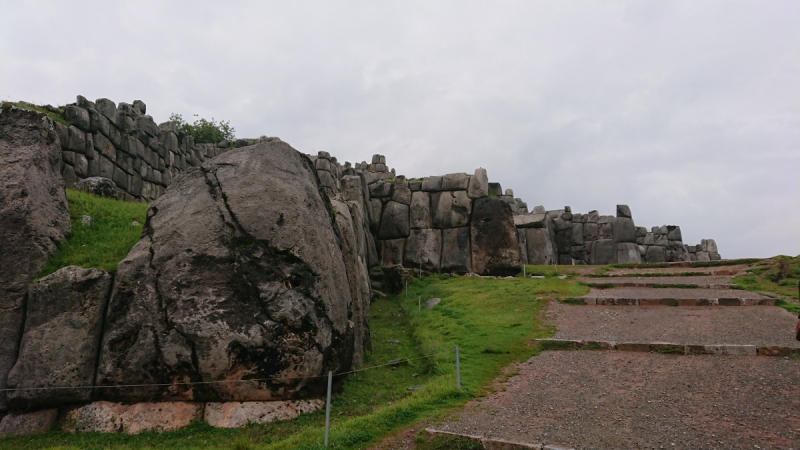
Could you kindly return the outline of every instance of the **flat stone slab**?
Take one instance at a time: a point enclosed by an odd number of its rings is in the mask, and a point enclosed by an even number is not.
[[[251,402],[210,402],[205,405],[204,419],[212,426],[226,428],[242,427],[250,423],[264,423],[292,419],[301,414],[324,408],[325,401],[321,399],[313,399],[311,400],[285,401]]]
[[[580,351],[546,351],[519,366],[519,375],[511,378],[492,396],[471,402],[450,421],[435,426],[436,430],[498,440],[561,448],[627,449],[644,448],[689,449],[716,449],[800,448],[800,416],[796,412],[800,406],[800,360],[754,356],[676,355],[628,352]]]
[[[20,414],[12,413],[4,416],[0,422],[0,436],[17,436],[42,433],[53,430],[57,424],[58,413],[58,409],[50,409],[27,413]]]
[[[731,308],[647,306],[576,306],[550,302],[547,311],[548,320],[556,325],[558,332],[552,338],[570,340],[590,340],[620,342],[668,342],[684,345],[717,345],[722,344],[763,346],[800,347],[800,341],[795,340],[794,333],[797,317],[782,308],[765,306],[747,306]]]
[[[203,418],[204,403],[190,402],[161,402],[128,404],[100,401],[66,411],[63,431],[73,431],[135,434],[144,431],[167,431],[185,427],[193,420]]]
[[[612,276],[616,275],[637,274],[647,273],[648,274],[676,274],[689,272],[694,273],[704,273],[708,275],[734,275],[741,274],[752,267],[746,264],[725,266],[699,267],[690,267],[695,263],[683,262],[677,263],[668,263],[668,267],[650,268],[611,268],[604,274]]]
[[[748,291],[736,289],[670,288],[622,287],[605,289],[591,288],[589,292],[581,298],[591,305],[662,305],[685,306],[732,306],[775,305],[776,300],[766,296]]]

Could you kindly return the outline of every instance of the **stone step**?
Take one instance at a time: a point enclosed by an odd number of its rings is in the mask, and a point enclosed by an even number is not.
[[[588,305],[627,306],[732,306],[775,306],[778,299],[768,298],[761,299],[743,298],[716,298],[694,299],[687,299],[667,297],[661,298],[629,298],[579,297]]]
[[[710,345],[687,345],[674,343],[660,342],[643,343],[639,342],[620,342],[585,340],[570,340],[545,338],[530,341],[541,343],[546,350],[610,350],[636,352],[692,355],[693,354],[730,355],[767,356],[776,357],[786,357],[792,355],[800,355],[800,349],[786,346],[766,346],[722,344]]]
[[[595,305],[627,305],[650,306],[662,305],[675,306],[770,306],[776,305],[776,299],[744,290],[732,289],[673,288],[619,287],[605,289],[591,288],[589,293],[579,298],[588,304]]]

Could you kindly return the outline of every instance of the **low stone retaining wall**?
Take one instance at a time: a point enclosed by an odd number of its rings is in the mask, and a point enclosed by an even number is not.
[[[537,339],[532,342],[541,342],[545,350],[612,350],[634,352],[649,352],[690,355],[694,354],[735,355],[786,357],[792,355],[800,355],[800,348],[780,346],[730,345],[726,344],[714,345],[689,345],[663,342],[641,343],[619,343],[608,341],[578,340]]]
[[[694,299],[658,298],[643,299],[627,298],[579,297],[589,305],[628,306],[737,306],[776,306],[777,299],[771,298],[757,299],[749,298],[728,298]]]
[[[321,399],[310,400],[255,402],[148,402],[128,404],[100,401],[81,406],[43,410],[30,413],[17,414],[13,413],[6,416],[0,422],[0,436],[11,436],[41,433],[53,430],[89,432],[120,433],[136,434],[145,431],[155,431],[160,432],[178,429],[187,426],[192,420],[204,420],[212,426],[224,428],[242,427],[250,423],[264,423],[292,419],[303,413],[307,413],[324,408],[325,402]]]

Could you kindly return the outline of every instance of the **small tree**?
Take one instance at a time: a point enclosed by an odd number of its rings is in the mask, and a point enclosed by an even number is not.
[[[220,121],[218,124],[213,118],[209,121],[203,118],[199,118],[192,124],[187,123],[180,114],[174,113],[170,115],[170,120],[176,123],[177,127],[181,132],[194,138],[195,143],[210,143],[215,144],[226,139],[230,141],[235,138],[234,134],[235,130],[230,125],[229,121]]]

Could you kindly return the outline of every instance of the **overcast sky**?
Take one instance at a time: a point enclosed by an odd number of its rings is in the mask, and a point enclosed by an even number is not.
[[[530,1],[196,2],[160,1],[32,2],[0,1],[0,98],[58,105],[74,102],[76,95],[129,102],[141,98],[156,122],[166,121],[171,113],[229,120],[238,137],[277,136],[304,153],[326,150],[342,161],[369,161],[372,153],[384,154],[396,173],[414,177],[488,169],[489,177],[529,203],[556,210],[570,204],[574,212],[614,214],[616,203],[629,204],[638,226],[680,224],[686,244],[714,237],[724,258],[800,255],[800,1]]]

